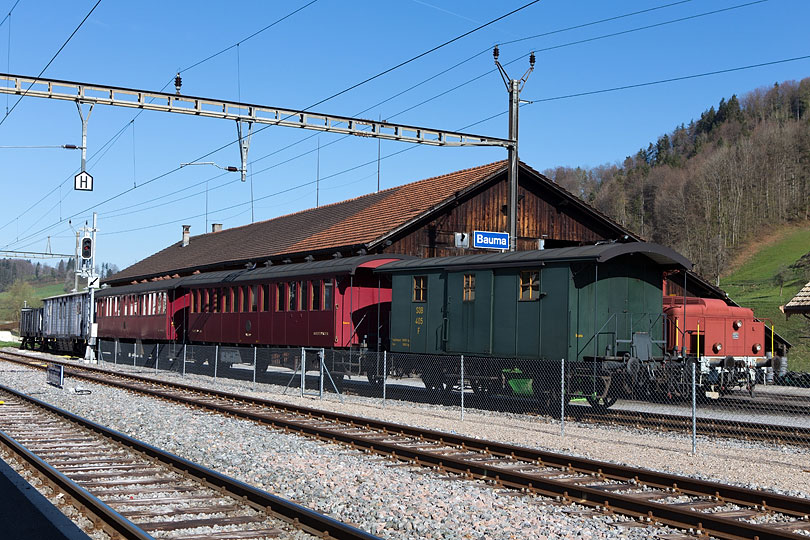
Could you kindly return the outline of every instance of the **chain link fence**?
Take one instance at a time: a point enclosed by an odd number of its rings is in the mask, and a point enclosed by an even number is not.
[[[541,421],[559,424],[560,436],[565,436],[566,421],[615,424],[673,432],[690,437],[692,452],[699,452],[699,446],[718,436],[780,444],[810,445],[810,374],[789,372],[781,360],[753,361],[707,358],[618,358],[611,360],[567,362],[563,359],[546,361],[461,355],[423,355],[368,351],[295,348],[231,347],[210,345],[148,344],[102,340],[98,344],[98,360],[108,367],[145,373],[170,373],[179,376],[198,375],[235,382],[253,388],[262,383],[264,390],[280,394],[316,397],[338,401],[377,400],[384,407],[393,402],[442,407],[464,420],[465,411],[473,410],[535,415]]]

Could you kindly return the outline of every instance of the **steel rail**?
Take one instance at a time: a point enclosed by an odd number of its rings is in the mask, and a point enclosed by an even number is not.
[[[197,479],[201,482],[222,490],[236,498],[248,501],[297,526],[322,537],[346,540],[380,540],[378,537],[335,519],[212,470],[84,418],[0,384],[0,389],[20,399],[31,403],[91,431],[143,454]],[[0,431],[4,440],[28,458],[51,477],[85,505],[85,499],[89,508],[99,507],[97,513],[121,529],[126,538],[141,539],[151,539],[149,535],[61,473]]]
[[[810,446],[810,429],[797,427],[764,424],[723,419],[696,417],[698,434],[716,437],[733,438],[744,440],[757,440],[781,444],[787,442],[801,446]],[[651,429],[686,432],[687,428],[691,429],[691,418],[687,416],[675,415],[662,413],[619,409],[612,409],[602,412],[590,410],[574,411],[566,417],[576,421]]]
[[[153,537],[122,516],[102,501],[77,484],[22,445],[4,431],[0,430],[0,444],[11,453],[15,454],[32,467],[77,504],[93,514],[93,520],[97,526],[99,521],[103,522],[108,533],[113,532],[122,538],[134,540],[152,540]]]
[[[597,485],[600,480],[627,482],[626,491],[640,485],[660,491],[651,495],[665,494],[704,498],[700,503],[713,502],[715,506],[732,503],[764,512],[778,512],[802,520],[799,526],[809,525],[810,502],[803,499],[680,476],[526,448],[518,446],[336,413],[128,374],[112,373],[102,369],[67,364],[67,374],[196,407],[201,407],[283,429],[337,442],[422,465],[427,465],[560,499],[570,503],[578,503],[685,529],[699,530],[720,538],[807,538],[798,534],[723,516],[719,513],[706,513],[645,499],[645,494],[621,494]],[[560,474],[586,475],[577,483],[560,478]],[[553,474],[537,469],[550,466],[560,470]]]

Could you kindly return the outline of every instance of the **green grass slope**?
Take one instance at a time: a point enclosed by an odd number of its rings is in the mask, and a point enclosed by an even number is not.
[[[734,301],[743,306],[752,308],[757,317],[767,319],[774,325],[776,333],[788,340],[793,346],[789,353],[789,370],[810,372],[810,321],[803,317],[794,315],[786,321],[785,315],[780,312],[779,307],[787,302],[802,288],[809,278],[805,274],[794,273],[785,282],[780,296],[780,286],[773,280],[781,266],[789,266],[810,251],[810,224],[805,224],[802,228],[791,227],[775,235],[773,239],[754,248],[736,270],[721,279],[720,285]]]
[[[64,294],[64,285],[60,282],[44,284],[31,283],[34,292],[32,300],[40,300],[47,297]],[[0,319],[4,320],[8,320],[13,318],[6,303],[6,299],[9,293],[5,292],[0,292],[0,315]]]

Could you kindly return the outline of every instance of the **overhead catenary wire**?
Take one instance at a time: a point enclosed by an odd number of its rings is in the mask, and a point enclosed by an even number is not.
[[[402,67],[457,41],[529,7],[542,0],[532,0],[527,3],[474,28],[444,42],[380,72],[331,95],[301,110],[301,112],[307,111],[317,106],[346,93],[382,76]],[[129,193],[134,190],[156,181],[178,171],[182,167],[176,167],[143,183],[136,188],[130,188],[108,198],[74,214],[70,218],[78,216]],[[200,161],[238,142],[238,138],[209,152],[191,161]],[[273,126],[267,125],[253,132],[255,134]],[[38,231],[31,234],[35,235],[42,231]]]
[[[675,2],[601,19],[550,31],[506,42],[501,42],[505,44],[543,37],[568,31],[587,27],[658,10],[667,8],[691,2],[693,0],[683,0]],[[361,115],[368,111],[426,83],[479,56],[490,51],[490,47],[480,52],[416,84],[407,89],[399,92],[394,95],[359,112],[357,116]],[[315,2],[311,2],[295,11],[294,11],[275,21],[269,25],[234,44],[219,51],[187,67],[179,70],[181,72],[186,71],[203,63],[233,48],[264,31]],[[455,86],[419,103],[388,117],[393,118],[397,116],[445,95],[490,74],[494,69]],[[314,133],[300,140],[252,161],[251,165],[260,161],[303,142],[317,135],[318,134]],[[768,0],[761,0],[745,4],[688,17],[691,19],[707,15],[760,3]],[[660,23],[656,26],[684,20],[687,18],[682,18],[674,21],[668,21]],[[517,61],[524,57],[525,55],[505,63],[506,66]],[[165,89],[175,79],[171,79],[161,90]],[[295,157],[297,158],[307,155],[312,152],[306,152]],[[580,41],[561,45],[566,46],[580,43]],[[133,120],[138,117],[144,110],[140,110]],[[63,180],[62,184],[70,180],[71,176]],[[329,146],[337,141],[333,141],[323,146]],[[225,148],[221,147],[214,151],[215,153]],[[605,36],[599,36],[590,40],[603,38]],[[261,128],[255,132],[258,133],[266,128]],[[635,30],[631,29],[622,33],[623,34]],[[608,36],[615,36],[620,34],[613,33]],[[133,187],[137,188],[137,184],[133,181]],[[257,172],[260,173],[268,169],[263,169]],[[343,136],[340,140],[347,138]],[[208,154],[205,157],[212,155]],[[284,163],[291,161],[287,160]],[[560,46],[554,48],[560,48]]]
[[[679,77],[671,78],[600,90],[559,96],[528,101],[521,104],[522,107],[529,106],[535,103],[580,97],[584,96],[661,84],[720,74],[747,69],[752,69],[782,63],[810,59],[810,55],[787,59],[750,65]],[[321,181],[354,171],[377,162],[376,158],[320,178]],[[180,219],[153,225],[119,231],[110,231],[104,234],[117,234],[135,231],[172,224],[198,216],[187,216]],[[317,181],[304,182],[283,190],[257,198],[256,202],[262,200],[308,186],[312,185]],[[458,128],[459,131],[473,127],[507,114],[509,111],[502,111],[477,121]],[[383,160],[420,147],[410,146],[401,150],[382,156]],[[209,213],[214,213],[232,209],[248,203],[238,203],[234,205],[227,206]]]
[[[187,71],[223,53],[241,43],[243,43],[252,38],[271,28],[280,22],[299,12],[303,9],[317,2],[319,0],[312,0],[307,4],[283,16],[275,21],[236,43],[185,68],[179,70],[179,72]],[[60,189],[62,185],[73,178],[74,172],[68,176],[44,196],[17,216],[2,226],[0,226],[0,230],[5,228],[19,218],[26,214],[54,192]],[[90,160],[107,146],[111,141],[118,140],[120,131],[124,130],[132,124],[134,138],[134,121],[145,111],[141,109],[117,132],[106,141],[101,149],[91,156]],[[174,76],[160,89],[161,92],[174,82]],[[133,179],[133,186],[137,188],[137,183],[135,177]],[[133,143],[133,152],[134,150],[134,141]]]
[[[1,126],[31,88],[53,62],[80,29],[102,1],[103,0],[98,0],[82,20],[47,63],[42,69],[35,79],[31,81],[27,89],[22,94],[2,119],[0,119],[0,126]]]
[[[537,50],[539,52],[561,48],[662,26],[763,3],[769,0],[756,0],[747,3],[644,26],[576,41]],[[505,44],[514,43],[560,33],[632,16],[691,2],[692,0],[683,0],[676,2],[585,23],[513,40],[501,43]],[[490,53],[491,49],[487,48],[420,82],[356,113],[355,116],[359,116],[420,86],[485,53]],[[391,119],[428,103],[476,81],[496,71],[490,70],[479,75],[386,117]],[[251,166],[265,159],[318,136],[320,133],[313,133],[250,162]],[[316,150],[308,150],[269,167],[256,171],[255,174],[259,174],[302,157],[312,154]],[[127,206],[128,211],[115,215],[119,210],[113,210],[108,213],[115,217],[164,206],[165,202],[145,209],[132,210],[132,205]],[[184,190],[180,190],[137,204],[143,204],[182,192]],[[322,146],[326,147],[353,136],[345,135]],[[189,187],[195,187],[225,175],[220,174]],[[503,64],[510,65],[528,56],[522,55]],[[236,182],[229,182],[214,189],[229,185]]]

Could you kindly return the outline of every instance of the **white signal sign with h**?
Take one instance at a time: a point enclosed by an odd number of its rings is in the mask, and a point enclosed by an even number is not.
[[[90,174],[85,171],[83,171],[74,177],[74,190],[93,191],[93,178]]]

